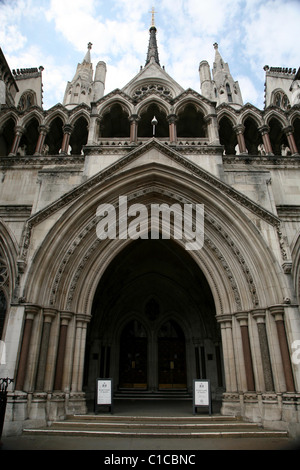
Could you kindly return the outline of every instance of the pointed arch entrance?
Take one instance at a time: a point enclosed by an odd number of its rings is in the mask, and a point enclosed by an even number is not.
[[[93,398],[95,380],[98,376],[113,377],[116,389],[139,389],[153,392],[172,389],[191,390],[194,378],[210,378],[214,398],[221,398],[223,391],[223,362],[220,354],[221,346],[221,336],[219,326],[216,320],[214,300],[206,278],[198,266],[187,252],[172,240],[137,240],[132,242],[115,257],[106,270],[101,279],[95,294],[92,310],[92,318],[88,327],[85,372],[84,390],[88,400]]]

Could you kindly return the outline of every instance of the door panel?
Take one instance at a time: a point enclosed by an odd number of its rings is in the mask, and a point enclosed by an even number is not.
[[[120,388],[134,388],[147,389],[147,338],[145,335],[145,331],[139,322],[131,322],[124,330],[121,337],[120,350],[119,375],[119,384]]]
[[[160,336],[158,339],[158,380],[160,389],[179,389],[186,388],[187,384],[186,375],[186,365],[185,342],[184,336],[177,325],[175,330],[172,328],[164,328],[164,334],[167,336]],[[169,337],[170,334],[174,337]]]

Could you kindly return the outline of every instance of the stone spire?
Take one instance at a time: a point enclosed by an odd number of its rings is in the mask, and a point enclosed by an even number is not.
[[[153,61],[157,63],[160,66],[158,50],[156,35],[157,30],[155,26],[155,16],[154,18],[155,12],[153,7],[152,9],[152,21],[149,32],[150,32],[150,36],[148,50],[146,62],[145,66],[146,65]]]
[[[214,43],[215,55],[215,59],[213,65],[213,71],[212,69],[216,101],[218,104],[227,103],[237,105],[243,105],[242,97],[238,82],[234,80],[230,72],[229,65],[223,61],[223,59],[219,51],[217,43]]]
[[[68,82],[65,93],[63,103],[67,108],[71,109],[78,105],[83,103],[89,105],[92,100],[91,95],[92,91],[93,79],[93,66],[91,62],[91,56],[90,52],[92,45],[89,41],[87,52],[82,62],[77,65],[76,72],[72,81]]]
[[[90,64],[91,62],[91,56],[90,51],[92,47],[92,43],[90,41],[88,44],[88,49],[86,54],[84,58],[82,63],[86,63]]]

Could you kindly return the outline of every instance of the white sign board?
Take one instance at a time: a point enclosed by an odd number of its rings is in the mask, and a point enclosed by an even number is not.
[[[209,385],[207,381],[195,381],[195,406],[209,406]]]
[[[211,403],[210,388],[210,384],[209,380],[194,380],[194,393],[193,402],[194,412],[197,407],[209,407],[209,412],[211,415]]]
[[[97,379],[97,399],[96,404],[99,405],[107,405],[111,406],[112,404],[112,380],[110,379]]]

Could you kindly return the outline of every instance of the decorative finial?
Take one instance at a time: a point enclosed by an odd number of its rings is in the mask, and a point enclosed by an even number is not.
[[[156,8],[152,7],[152,11],[149,13],[152,13],[152,20],[151,27],[155,27],[155,12],[156,14],[155,9]]]
[[[89,50],[92,49],[92,45],[93,45],[90,41],[88,44],[88,48]]]
[[[216,41],[213,45],[216,50],[218,49],[218,44]]]

